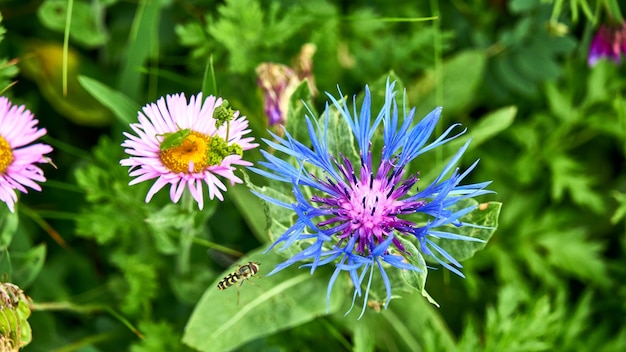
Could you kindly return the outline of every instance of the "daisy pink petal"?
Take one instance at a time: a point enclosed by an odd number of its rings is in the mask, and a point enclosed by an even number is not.
[[[188,185],[190,192],[195,200],[197,201],[200,210],[204,209],[203,208],[203,198],[202,185],[201,180],[197,179],[192,179],[188,181]]]
[[[0,97],[0,200],[7,204],[10,211],[14,212],[16,203],[18,199],[16,191],[28,193],[27,187],[37,191],[41,191],[41,186],[35,182],[45,182],[46,180],[41,169],[34,163],[49,163],[50,159],[44,155],[53,151],[52,147],[43,143],[29,144],[46,135],[46,129],[37,127],[38,122],[30,111],[26,109],[24,105],[15,106],[5,97]]]
[[[177,181],[171,183],[170,193],[170,197],[173,202],[176,203],[179,201],[185,189],[186,184],[183,179],[179,179],[181,180],[175,180]]]
[[[148,192],[146,198],[146,203],[150,201],[154,195],[155,194],[166,185],[169,183],[161,177],[159,177],[152,186]]]

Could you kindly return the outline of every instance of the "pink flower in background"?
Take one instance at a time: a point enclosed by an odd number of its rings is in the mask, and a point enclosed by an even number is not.
[[[588,65],[593,66],[600,58],[609,58],[614,60],[618,65],[620,62],[622,54],[626,54],[626,23],[622,23],[620,26],[615,26],[601,25],[592,40],[588,57]]]
[[[6,203],[11,212],[14,212],[17,199],[16,189],[23,193],[28,193],[26,186],[37,191],[41,191],[41,186],[34,181],[45,182],[44,173],[35,163],[49,163],[50,159],[44,156],[53,150],[51,146],[40,143],[28,145],[47,133],[45,128],[37,129],[38,122],[30,111],[26,109],[24,105],[14,106],[6,97],[0,97],[0,200]]]
[[[268,119],[268,124],[271,126],[278,124],[284,124],[286,121],[288,106],[290,97],[295,91],[300,81],[294,71],[290,68],[284,65],[272,63],[262,63],[255,69],[258,77],[258,85],[263,90],[264,100],[264,111]]]
[[[130,167],[129,173],[134,179],[128,184],[132,185],[156,178],[146,197],[146,203],[164,186],[170,185],[170,197],[173,202],[177,203],[186,187],[197,202],[199,209],[203,209],[203,182],[207,185],[209,198],[223,200],[222,191],[226,191],[226,187],[218,176],[227,179],[233,185],[243,181],[233,173],[237,166],[249,166],[253,164],[242,158],[243,151],[257,147],[252,137],[243,137],[250,132],[247,119],[228,107],[225,100],[212,96],[202,99],[202,93],[191,97],[188,104],[185,94],[175,94],[160,98],[157,102],[146,105],[138,115],[139,122],[130,125],[135,134],[123,132],[127,138],[122,145],[130,157],[120,161],[121,165]],[[219,122],[214,114],[221,116],[227,115],[231,118]]]
[[[317,91],[313,74],[313,63],[312,59],[316,49],[315,45],[311,44],[306,44],[302,46],[299,56],[296,59],[292,68],[285,65],[268,62],[259,64],[256,69],[257,79],[258,86],[262,89],[264,98],[264,110],[267,117],[269,126],[285,124],[291,97],[301,83],[306,80],[312,96],[316,95]]]

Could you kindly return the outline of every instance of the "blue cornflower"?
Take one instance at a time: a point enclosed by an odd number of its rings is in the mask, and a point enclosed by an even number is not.
[[[431,143],[427,143],[440,117],[441,107],[437,108],[412,127],[416,109],[403,110],[403,121],[399,121],[399,110],[395,100],[394,84],[387,83],[383,108],[373,117],[370,92],[367,86],[360,113],[356,113],[356,96],[353,100],[354,114],[345,103],[326,93],[350,128],[358,145],[360,160],[351,160],[343,155],[331,155],[327,138],[329,111],[327,107],[322,126],[314,119],[306,117],[311,147],[293,138],[287,130],[282,138],[272,133],[276,141],[263,140],[273,149],[295,159],[297,166],[263,150],[266,161],[258,163],[268,169],[250,168],[255,172],[266,177],[291,184],[295,200],[290,204],[255,191],[262,199],[294,211],[297,216],[295,223],[278,238],[272,247],[282,242],[285,248],[297,242],[304,244],[304,249],[276,267],[270,275],[295,263],[304,262],[303,266],[311,267],[311,274],[319,266],[334,263],[335,269],[328,286],[328,301],[334,283],[341,272],[348,272],[355,289],[353,300],[363,294],[361,287],[366,276],[369,277],[363,297],[366,302],[375,270],[380,273],[387,293],[385,307],[391,298],[391,283],[386,272],[389,268],[418,271],[422,270],[408,263],[405,257],[414,255],[397,239],[403,236],[417,243],[422,254],[429,256],[451,271],[461,276],[461,264],[434,242],[433,238],[474,241],[481,241],[474,238],[455,234],[439,227],[451,224],[461,227],[460,217],[472,211],[474,207],[452,210],[460,200],[488,193],[485,188],[490,182],[465,185],[458,185],[477,165],[478,160],[462,173],[454,166],[468,147],[469,141],[457,152],[433,183],[420,190],[414,190],[419,174],[407,174],[408,164],[421,154],[434,149],[460,136],[465,130],[452,134],[458,124],[452,126]],[[384,141],[383,150],[373,150],[373,136],[381,128]],[[429,220],[418,224],[408,219],[409,214],[423,214]]]

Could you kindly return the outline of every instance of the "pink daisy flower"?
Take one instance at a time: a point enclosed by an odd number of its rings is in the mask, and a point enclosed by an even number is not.
[[[174,203],[178,202],[187,187],[197,202],[199,209],[203,209],[203,182],[207,184],[209,198],[223,200],[222,191],[226,191],[226,187],[218,175],[230,181],[231,185],[243,182],[234,173],[236,166],[252,166],[250,162],[243,160],[241,152],[257,147],[252,137],[243,137],[250,132],[246,118],[237,111],[227,110],[233,112],[232,119],[220,125],[214,117],[214,110],[225,111],[224,99],[210,96],[203,101],[201,93],[191,97],[189,103],[184,94],[169,95],[145,106],[138,114],[139,123],[129,125],[136,135],[124,132],[127,139],[122,145],[130,157],[120,161],[121,165],[130,167],[129,174],[134,178],[128,185],[132,185],[156,178],[146,197],[146,202],[150,201],[154,194],[165,186],[170,184],[170,198]]]
[[[41,191],[41,187],[34,181],[45,182],[44,172],[34,163],[49,163],[50,159],[43,155],[49,153],[54,149],[48,145],[40,143],[28,145],[47,133],[45,128],[37,129],[38,120],[34,119],[33,114],[23,106],[14,106],[6,97],[0,97],[0,200],[6,203],[11,212],[14,212],[17,196],[16,189],[24,193],[28,193],[26,186],[37,191]]]

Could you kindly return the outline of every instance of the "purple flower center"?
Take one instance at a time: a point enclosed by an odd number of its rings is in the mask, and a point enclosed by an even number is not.
[[[315,194],[311,200],[319,204],[326,212],[327,218],[317,224],[321,226],[334,225],[332,232],[337,235],[340,242],[344,242],[352,236],[357,236],[356,243],[356,252],[366,256],[394,230],[407,235],[416,225],[411,222],[397,217],[402,214],[415,213],[417,209],[425,204],[425,200],[416,200],[403,198],[417,181],[417,174],[402,180],[403,168],[393,165],[393,161],[383,160],[375,175],[372,169],[370,151],[366,162],[362,162],[359,174],[357,177],[351,162],[344,156],[342,162],[335,161],[340,170],[343,177],[336,182],[327,177],[325,181],[317,179],[321,183],[333,190],[330,197],[321,197]],[[404,248],[399,241],[394,239],[393,243],[397,249],[404,252]]]

